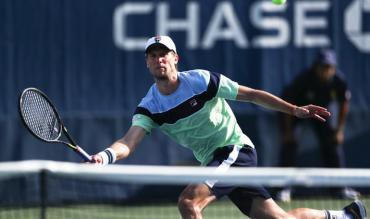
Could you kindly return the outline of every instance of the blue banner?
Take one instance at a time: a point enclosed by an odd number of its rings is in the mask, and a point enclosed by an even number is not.
[[[332,48],[337,52],[339,67],[345,76],[352,94],[350,114],[346,125],[345,144],[348,166],[361,167],[370,167],[370,162],[366,155],[370,152],[368,147],[370,128],[370,96],[370,0],[331,1],[327,0],[294,0],[282,6],[276,6],[269,1],[251,0],[217,1],[213,0],[197,1],[174,0],[160,1],[70,0],[58,1],[36,0],[2,0],[0,4],[0,84],[0,144],[2,148],[0,161],[31,159],[42,159],[80,161],[77,156],[62,146],[43,143],[33,138],[21,124],[17,109],[17,98],[25,87],[37,87],[46,92],[56,105],[70,133],[82,147],[91,153],[98,152],[123,135],[130,125],[132,113],[153,82],[144,62],[144,49],[146,38],[155,35],[170,35],[176,43],[180,57],[179,70],[200,68],[222,73],[241,84],[280,95],[283,88],[303,69],[311,64],[318,50],[322,48]],[[260,155],[261,165],[272,166],[277,164],[280,139],[276,113],[247,103],[231,103],[242,128],[254,142]],[[147,137],[132,157],[120,163],[152,164],[189,164],[195,162],[190,152],[178,146],[160,133],[156,132]],[[315,154],[314,147],[309,146],[299,153]]]

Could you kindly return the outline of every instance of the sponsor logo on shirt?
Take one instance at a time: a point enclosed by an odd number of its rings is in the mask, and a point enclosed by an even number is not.
[[[190,105],[193,107],[194,107],[198,104],[196,99],[193,99],[189,101]]]

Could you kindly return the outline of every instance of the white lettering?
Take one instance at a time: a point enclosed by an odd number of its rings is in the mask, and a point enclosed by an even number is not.
[[[277,6],[268,1],[257,1],[252,7],[250,15],[251,22],[254,26],[259,28],[263,30],[276,30],[278,35],[262,36],[258,36],[253,39],[252,43],[254,47],[263,48],[276,48],[285,46],[289,43],[290,33],[289,25],[286,20],[283,19],[276,16],[270,16],[267,18],[263,17],[264,12],[282,12],[286,11],[286,5],[281,6]]]
[[[236,45],[241,48],[246,48],[248,44],[246,37],[244,33],[241,25],[238,19],[234,10],[231,2],[220,2],[217,6],[208,26],[205,31],[205,35],[202,42],[202,48],[207,49],[211,48],[217,40],[234,40]],[[225,21],[227,27],[222,27]]]
[[[137,37],[129,37],[126,35],[126,31],[125,27],[129,25],[126,21],[126,17],[130,15],[145,14],[150,13],[153,9],[153,3],[124,3],[117,7],[114,13],[113,22],[113,39],[116,46],[123,49],[128,50],[133,50],[144,49],[147,38],[147,36],[141,38]]]
[[[201,6],[206,7],[206,5],[197,1],[191,1],[184,3],[185,17],[183,18],[171,17],[172,10],[166,1],[154,2],[126,2],[117,6],[113,15],[113,42],[119,48],[125,50],[143,50],[147,39],[153,34],[141,35],[135,35],[135,25],[149,25],[139,16],[153,16],[155,34],[168,35],[174,32],[184,31],[186,48],[191,49],[210,49],[219,41],[233,41],[238,48],[246,48],[250,46],[254,48],[281,48],[287,46],[291,41],[297,48],[327,47],[332,45],[328,34],[328,20],[327,16],[331,1],[327,0],[314,1],[306,0],[292,1],[293,11],[292,17],[287,18],[287,5],[276,6],[267,1],[255,1],[248,10],[244,9],[249,18],[250,23],[241,23],[232,1],[221,1],[216,4],[213,12],[208,20],[199,20],[208,18],[208,14],[206,17],[202,16]],[[364,23],[364,13],[370,13],[370,0],[352,0],[344,12],[344,31],[349,40],[360,52],[370,53],[370,32],[363,31]],[[250,45],[243,25],[259,30],[250,32]],[[136,22],[128,22],[129,18],[135,18]],[[202,29],[201,24],[206,27]]]
[[[298,47],[321,47],[330,46],[330,41],[327,36],[323,35],[314,34],[308,35],[306,32],[307,29],[320,29],[318,28],[324,29],[328,26],[325,18],[316,16],[316,17],[309,16],[311,17],[306,16],[306,12],[313,11],[315,12],[320,11],[327,11],[330,6],[328,1],[297,1],[295,5],[295,11],[294,9],[295,19],[295,45]]]
[[[175,19],[169,20],[169,13],[170,11],[168,3],[159,3],[158,7],[157,16],[157,31],[159,35],[167,35],[172,30],[178,31],[179,30],[185,30],[187,33],[187,47],[191,49],[198,47],[198,43],[199,35],[198,31],[199,17],[198,19],[199,13],[199,5],[194,2],[189,2],[187,6],[186,14],[187,18],[182,20],[180,19]]]
[[[350,6],[346,9],[345,13],[345,17],[344,28],[346,34],[349,39],[358,50],[360,51],[369,53],[370,51],[370,33],[363,33],[362,30],[362,16],[364,11],[366,12],[370,12],[370,0],[357,0],[352,2]]]

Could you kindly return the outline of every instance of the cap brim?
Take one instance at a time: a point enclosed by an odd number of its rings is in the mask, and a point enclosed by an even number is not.
[[[330,60],[321,60],[320,59],[319,64],[324,65],[332,66],[336,66],[336,63],[334,61]]]
[[[145,50],[145,53],[147,53],[153,50],[158,49],[165,49],[170,51],[174,51],[170,49],[164,45],[160,43],[155,43],[151,45]]]

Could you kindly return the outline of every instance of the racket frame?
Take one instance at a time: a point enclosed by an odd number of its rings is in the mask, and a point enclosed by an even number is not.
[[[29,131],[32,135],[41,140],[48,143],[61,143],[67,146],[76,152],[82,158],[86,161],[89,162],[91,161],[91,156],[85,151],[80,147],[77,145],[68,132],[62,121],[58,112],[55,106],[54,105],[47,96],[47,95],[40,90],[36,88],[32,87],[28,88],[26,88],[21,94],[19,98],[18,104],[19,104],[18,108],[20,115],[22,121],[24,125]],[[28,125],[24,118],[24,114],[22,109],[23,99],[24,94],[31,91],[37,93],[48,102],[54,113],[56,118],[60,125],[60,130],[57,136],[54,140],[50,140],[43,138],[34,132]],[[62,134],[63,133],[68,140],[70,142],[59,140]]]

